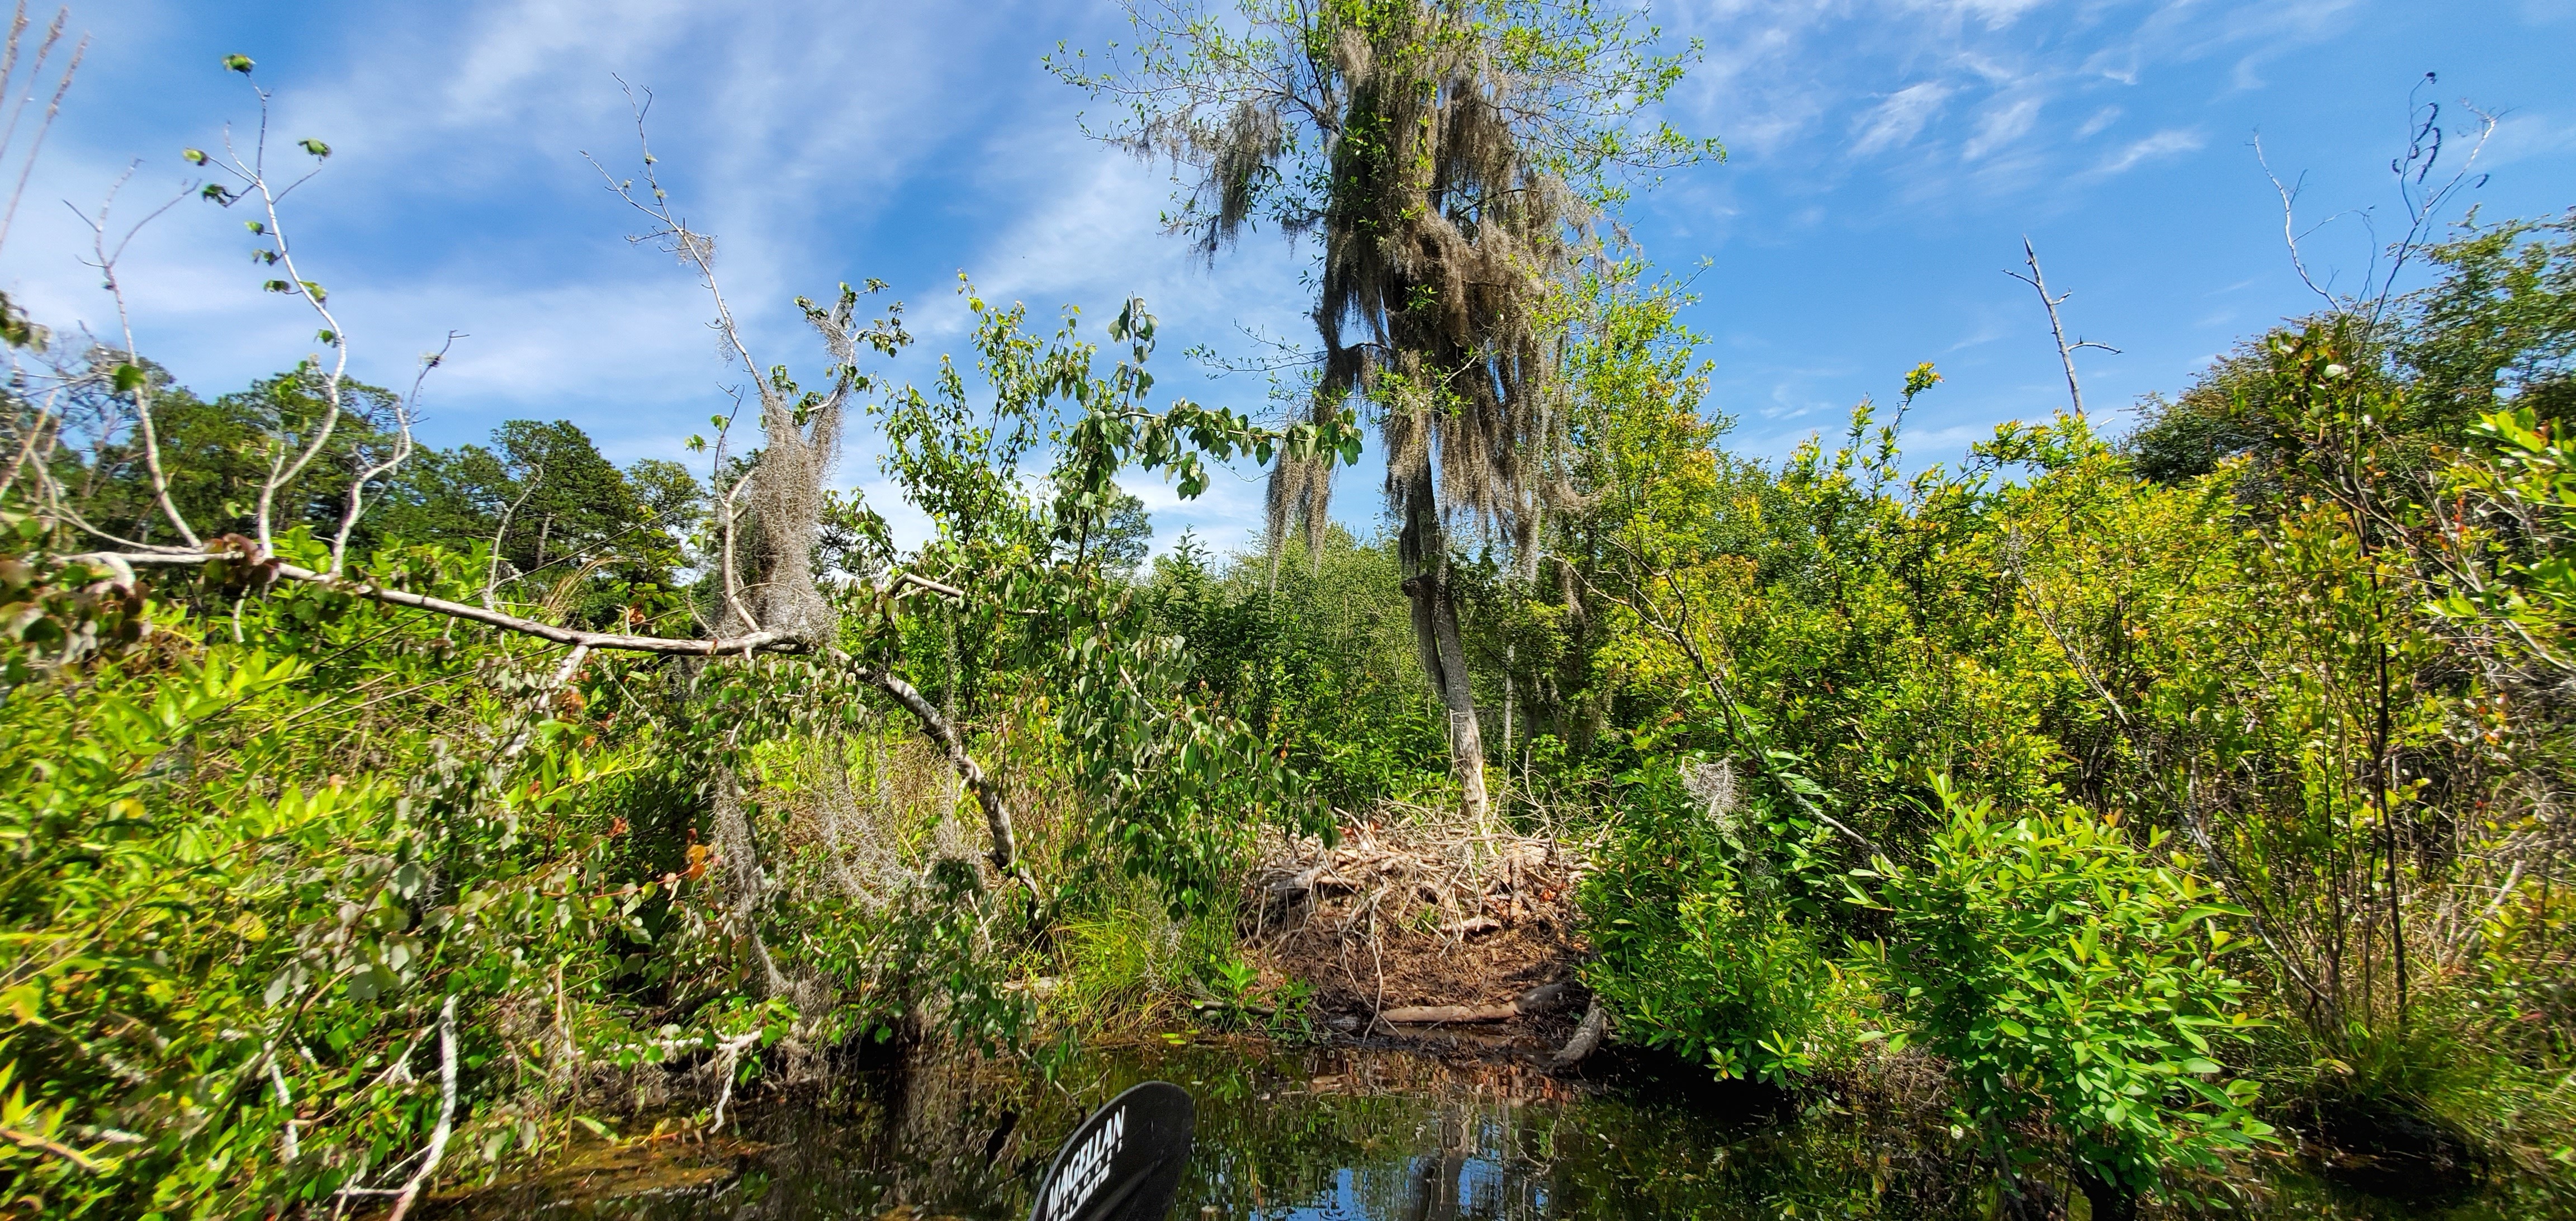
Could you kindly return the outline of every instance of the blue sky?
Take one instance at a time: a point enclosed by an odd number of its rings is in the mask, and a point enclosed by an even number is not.
[[[476,441],[504,418],[571,419],[615,458],[674,457],[742,377],[720,363],[703,299],[673,260],[627,244],[638,219],[604,191],[581,151],[630,162],[633,134],[614,74],[655,91],[654,139],[682,210],[719,239],[721,269],[762,362],[820,363],[789,301],[874,275],[893,284],[923,341],[901,375],[963,345],[955,275],[1043,314],[1077,303],[1099,324],[1136,292],[1163,318],[1162,386],[1204,401],[1260,409],[1265,387],[1247,378],[1205,380],[1180,353],[1193,343],[1246,352],[1245,329],[1303,336],[1305,252],[1260,237],[1206,268],[1156,226],[1169,175],[1086,140],[1077,121],[1087,102],[1037,65],[1059,40],[1098,46],[1124,25],[1108,2],[683,4],[664,0],[330,4],[89,2],[72,9],[93,45],[0,258],[0,283],[58,329],[111,321],[68,203],[90,210],[130,160],[142,161],[124,204],[136,213],[195,179],[177,154],[256,114],[221,55],[248,53],[277,97],[278,133],[330,142],[329,171],[293,198],[299,248],[344,314],[358,375],[394,384],[451,329],[468,334],[426,392],[428,441]],[[1726,140],[1729,161],[1680,173],[1630,206],[1625,220],[1650,258],[1694,280],[1719,409],[1737,419],[1736,448],[1775,458],[1870,394],[1892,400],[1907,367],[1932,359],[1948,377],[1908,419],[1911,457],[1948,461],[2003,419],[2045,417],[2065,392],[2032,292],[2001,274],[2033,239],[2075,331],[2123,350],[2083,356],[2087,401],[2103,417],[2150,390],[2173,390],[2238,338],[2314,304],[2283,251],[2280,208],[2249,144],[2257,132],[2310,219],[2348,214],[2307,240],[2311,270],[2354,284],[2373,245],[2361,208],[2385,231],[2398,206],[2387,163],[2404,146],[2409,91],[2428,70],[2450,120],[2469,120],[2463,100],[2502,115],[2475,198],[2490,217],[2552,213],[2576,203],[2575,0],[2429,4],[2375,0],[1799,3],[1669,0],[1652,13],[1673,40],[1703,39],[1707,55],[1668,107],[1676,125]],[[201,392],[220,392],[291,364],[310,347],[311,320],[258,288],[239,216],[190,200],[144,231],[126,262],[143,346]],[[1223,546],[1258,526],[1259,480],[1248,470],[1188,505],[1143,484],[1164,543],[1188,525]],[[1377,515],[1376,470],[1343,473],[1336,515],[1366,532]],[[841,479],[876,484],[874,453],[856,436]]]

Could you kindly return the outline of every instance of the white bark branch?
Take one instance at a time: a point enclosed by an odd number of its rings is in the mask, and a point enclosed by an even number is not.
[[[332,541],[329,572],[336,576],[342,571],[347,543],[364,510],[364,489],[369,482],[389,475],[408,459],[413,448],[412,423],[421,389],[429,372],[442,364],[460,333],[451,330],[438,352],[424,356],[409,395],[395,403],[397,438],[391,456],[361,471],[351,482],[342,519]]]
[[[2057,308],[2072,296],[2071,292],[2051,297],[2047,288],[2030,239],[2025,235],[2026,264],[2030,269],[2028,276],[2007,269],[2005,274],[2032,286],[2043,302],[2068,384],[2074,414],[2081,418],[2085,413],[2077,373],[2071,353],[2086,348],[2094,348],[2118,354],[2119,349],[2094,341],[2079,340],[2069,343]]]
[[[95,218],[82,216],[93,232],[93,257],[87,262],[99,272],[117,313],[126,363],[142,375],[142,365],[133,328],[129,303],[118,270],[122,253],[141,229],[186,197],[179,193],[128,228],[112,250],[106,241],[109,217],[116,197],[138,165],[136,161],[113,183]],[[153,390],[148,375],[143,375],[132,390],[143,454],[157,505],[184,543],[195,549],[202,541],[175,506],[159,450],[153,407]]]
[[[1010,877],[1016,862],[1016,848],[1012,817],[1004,790],[981,767],[965,747],[956,726],[942,712],[907,681],[879,667],[860,666],[858,676],[889,694],[920,722],[926,735],[941,747],[952,766],[974,793],[985,816],[992,841],[991,860],[998,872]]]
[[[441,1106],[424,1162],[402,1189],[387,1217],[387,1221],[402,1221],[422,1189],[436,1172],[451,1134],[457,1092],[456,999],[452,994],[445,1000],[439,1021],[441,1055]]]
[[[591,649],[689,656],[711,656],[734,653],[799,651],[805,646],[783,633],[759,631],[729,638],[685,639],[587,631],[362,581],[352,581],[284,562],[270,561],[265,565],[275,578],[319,585],[347,596],[436,613],[565,644]],[[94,552],[62,557],[67,562],[164,567],[201,565],[218,559],[239,558],[240,553]]]

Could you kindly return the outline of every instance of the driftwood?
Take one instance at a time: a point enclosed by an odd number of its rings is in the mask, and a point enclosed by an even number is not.
[[[1384,1010],[1378,1016],[1380,1021],[1392,1025],[1459,1024],[1498,1022],[1547,1013],[1568,1003],[1577,985],[1570,980],[1530,989],[1513,1002],[1499,1005],[1456,1005],[1408,1006]]]
[[[1548,1062],[1548,1068],[1559,1070],[1572,1067],[1596,1051],[1608,1031],[1609,1017],[1607,1010],[1596,997],[1589,1005],[1575,1033],[1568,1041]]]
[[[1515,1004],[1481,1006],[1451,1005],[1402,1007],[1383,1011],[1379,1016],[1381,1021],[1393,1025],[1481,1023],[1505,1021],[1519,1016],[1520,1011]]]

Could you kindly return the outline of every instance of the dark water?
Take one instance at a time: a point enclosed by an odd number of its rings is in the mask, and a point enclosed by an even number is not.
[[[1904,1113],[1892,1103],[1872,1112],[1629,1069],[1602,1083],[1568,1083],[1505,1064],[1448,1064],[1403,1052],[1191,1046],[1094,1051],[1053,1085],[989,1067],[925,1066],[900,1074],[860,1074],[835,1089],[757,1105],[744,1114],[740,1143],[669,1141],[593,1151],[537,1179],[476,1194],[445,1210],[449,1217],[677,1221],[722,1218],[1022,1218],[1056,1143],[1092,1108],[1137,1081],[1169,1079],[1198,1100],[1198,1140],[1172,1216],[1463,1221],[1467,1219],[1884,1217],[1941,1219],[1995,1216],[1995,1187],[1937,1115]],[[2506,1189],[2413,1203],[2363,1195],[2310,1177],[2283,1156],[2249,1178],[2205,1186],[2237,1215],[2270,1218],[2500,1218],[2548,1215],[2547,1206]]]

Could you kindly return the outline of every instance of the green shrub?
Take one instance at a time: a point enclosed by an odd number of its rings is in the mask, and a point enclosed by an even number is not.
[[[328,1207],[341,1187],[393,1183],[439,1111],[441,1012],[458,1017],[464,1095],[451,1167],[539,1144],[535,1117],[515,1099],[527,1054],[556,1061],[616,967],[598,951],[656,890],[603,881],[608,822],[596,798],[650,758],[644,750],[581,747],[585,724],[518,713],[526,664],[489,645],[451,646],[434,621],[293,587],[243,601],[243,633],[155,600],[141,644],[74,661],[24,638],[0,644],[0,867],[0,1125],[15,1146],[0,1166],[0,1208],[52,1215],[257,1215]],[[14,594],[83,586],[88,574],[15,561]],[[430,693],[419,708],[386,710],[367,695],[395,684]],[[511,1012],[554,1017],[540,1033],[506,1044],[500,1022]],[[486,763],[495,742],[523,744],[507,771]],[[63,640],[96,634],[76,622]]]
[[[1891,928],[1881,956],[1894,998],[1914,1030],[1890,1035],[1895,1046],[1914,1038],[1953,1064],[1964,1123],[1983,1133],[2017,1164],[2036,1155],[2012,1136],[2039,1123],[2055,1130],[2089,1194],[2133,1195],[2155,1188],[2164,1167],[2217,1170],[2225,1154],[2264,1142],[2271,1130],[2247,1111],[2252,1084],[2225,1080],[2213,1040],[2243,1040],[2253,1022],[2238,1010],[2246,988],[2222,963],[2235,943],[2220,921],[2237,911],[2217,901],[2180,859],[2158,860],[2159,836],[2137,845],[2112,823],[2078,811],[2003,819],[1986,801],[1964,802],[1943,781],[1935,785],[1949,820],[1915,865],[1877,864],[1878,894]]]
[[[1795,919],[1780,866],[1771,861],[1791,829],[1763,822],[1752,810],[1718,808],[1692,801],[1669,772],[1631,778],[1630,799],[1597,871],[1586,880],[1582,901],[1596,956],[1586,981],[1621,1020],[1622,1037],[1706,1063],[1722,1078],[1749,1078],[1783,1086],[1811,1071],[1827,1053],[1826,1016],[1834,983],[1815,931]]]

